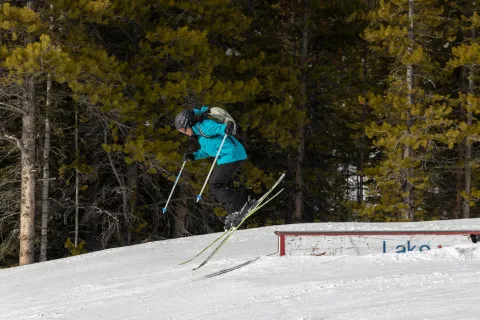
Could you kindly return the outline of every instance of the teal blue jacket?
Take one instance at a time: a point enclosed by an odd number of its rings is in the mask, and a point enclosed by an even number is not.
[[[193,153],[196,161],[207,157],[215,157],[221,145],[225,132],[226,124],[221,124],[213,120],[207,119],[196,123],[191,127],[198,140],[200,145],[200,149]],[[247,154],[242,144],[233,136],[227,137],[217,160],[218,165],[229,163],[247,159]],[[193,109],[196,115],[198,116],[208,111],[208,107],[204,106],[200,109]]]

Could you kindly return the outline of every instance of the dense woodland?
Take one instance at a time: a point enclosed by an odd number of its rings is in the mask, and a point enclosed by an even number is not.
[[[472,0],[341,0],[28,0],[0,2],[0,267],[21,265],[119,246],[220,231],[225,213],[208,192],[199,204],[194,200],[204,182],[213,159],[188,163],[166,213],[161,213],[182,163],[182,153],[196,151],[199,143],[179,133],[172,125],[174,115],[181,110],[205,105],[225,108],[238,122],[237,138],[244,144],[250,157],[231,187],[244,184],[259,196],[283,172],[287,172],[282,195],[251,218],[247,227],[317,221],[412,221],[479,217],[480,101],[480,49],[478,4]]]

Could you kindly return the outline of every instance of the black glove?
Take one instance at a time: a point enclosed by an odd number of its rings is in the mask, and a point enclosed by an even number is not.
[[[225,134],[230,135],[234,134],[233,133],[234,127],[234,123],[232,122],[228,122],[225,129]]]
[[[191,153],[186,153],[184,154],[183,155],[183,161],[193,161],[195,160],[195,156]]]

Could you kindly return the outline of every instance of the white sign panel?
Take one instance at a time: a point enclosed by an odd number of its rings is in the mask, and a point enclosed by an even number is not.
[[[468,243],[476,242],[476,235],[473,236],[467,232],[456,234],[392,234],[368,232],[369,233],[364,235],[360,232],[355,234],[337,234],[329,235],[324,233],[316,234],[314,232],[305,234],[298,234],[290,233],[284,234],[277,232],[279,236],[280,255],[309,255],[313,256],[334,255],[360,255],[384,253],[403,253],[415,251],[423,251],[450,246]]]

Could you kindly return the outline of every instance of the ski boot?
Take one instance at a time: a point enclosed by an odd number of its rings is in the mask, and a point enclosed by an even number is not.
[[[248,213],[252,209],[256,206],[258,200],[254,199],[250,199],[252,200],[247,201],[240,211],[237,211],[230,214],[225,218],[225,222],[224,229],[226,231],[230,229],[232,227],[237,227],[243,219]]]

